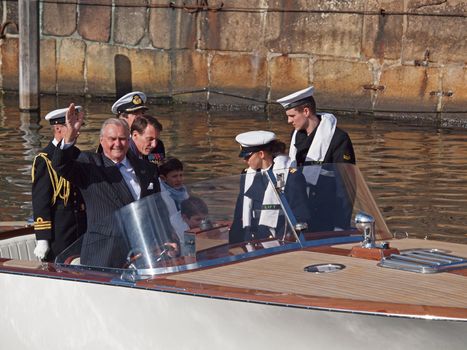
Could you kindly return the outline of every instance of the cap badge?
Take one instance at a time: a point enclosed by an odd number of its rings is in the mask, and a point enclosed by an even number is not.
[[[349,154],[344,154],[343,157],[343,159],[348,161],[349,159],[350,161],[351,157]]]
[[[142,104],[142,100],[139,95],[134,95],[132,101],[132,102],[134,105],[138,105]]]

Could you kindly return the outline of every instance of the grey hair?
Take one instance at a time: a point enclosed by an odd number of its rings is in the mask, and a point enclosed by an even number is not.
[[[103,132],[107,125],[113,125],[120,126],[124,128],[125,132],[129,139],[130,133],[128,123],[124,120],[116,118],[108,118],[108,119],[104,121],[100,130],[100,138],[104,137],[103,136]]]

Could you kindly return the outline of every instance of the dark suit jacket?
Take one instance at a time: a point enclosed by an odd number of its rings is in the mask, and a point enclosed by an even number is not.
[[[121,236],[113,218],[113,212],[134,201],[134,199],[119,170],[111,160],[101,153],[81,152],[77,160],[73,160],[72,155],[74,151],[72,147],[63,151],[58,147],[53,158],[53,166],[59,174],[67,179],[80,189],[85,201],[87,210],[87,230],[84,236],[81,252],[81,263],[88,266],[111,267],[122,268],[128,253],[125,238]],[[134,169],[141,187],[141,198],[160,191],[157,167],[149,162],[134,157],[130,153],[126,156]]]

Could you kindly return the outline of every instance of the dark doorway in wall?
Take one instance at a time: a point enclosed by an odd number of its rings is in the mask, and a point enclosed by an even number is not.
[[[116,99],[118,99],[124,95],[132,91],[132,78],[131,63],[127,56],[123,55],[116,55],[114,59],[115,75]]]

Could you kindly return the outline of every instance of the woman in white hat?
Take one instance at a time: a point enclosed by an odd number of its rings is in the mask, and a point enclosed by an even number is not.
[[[258,239],[271,238],[283,239],[286,222],[278,194],[275,189],[275,185],[269,179],[275,182],[282,182],[285,186],[284,193],[289,206],[297,222],[308,222],[308,211],[306,207],[306,183],[302,174],[293,168],[288,168],[288,161],[275,162],[274,157],[282,146],[272,131],[251,131],[237,135],[236,140],[241,146],[240,155],[249,166],[244,171],[241,179],[240,190],[235,210],[233,223],[229,235],[229,242],[233,243]]]

